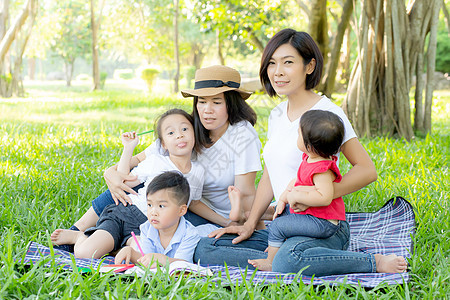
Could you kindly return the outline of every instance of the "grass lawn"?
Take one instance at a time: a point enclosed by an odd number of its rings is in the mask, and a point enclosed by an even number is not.
[[[140,90],[107,81],[107,90],[99,92],[90,92],[87,85],[79,84],[69,89],[60,84],[26,83],[28,98],[12,99],[0,99],[0,136],[1,142],[0,165],[0,299],[68,298],[193,298],[234,298],[245,299],[274,298],[378,298],[444,299],[450,297],[450,227],[449,177],[450,137],[450,91],[435,91],[432,134],[422,138],[415,138],[409,143],[402,139],[379,137],[361,140],[378,168],[379,179],[366,188],[344,198],[348,211],[375,211],[394,195],[402,196],[412,204],[416,212],[417,230],[414,239],[414,254],[409,262],[412,274],[411,283],[397,286],[380,286],[371,290],[343,284],[336,287],[305,285],[301,282],[287,285],[281,283],[265,286],[250,283],[221,287],[208,281],[188,280],[184,278],[174,279],[161,275],[124,281],[117,276],[96,273],[86,277],[76,272],[60,270],[56,267],[44,268],[39,264],[28,270],[15,262],[23,256],[29,240],[49,245],[49,234],[57,227],[67,228],[84,213],[95,197],[105,189],[102,173],[104,169],[117,161],[122,148],[119,138],[121,132],[130,130],[143,131],[153,128],[153,119],[169,108],[178,107],[191,111],[191,102],[176,96],[164,97],[157,94],[150,96]],[[265,96],[257,96],[250,100],[259,117],[256,127],[262,142],[265,144],[268,114],[276,103]],[[137,150],[142,150],[152,142],[153,135],[145,135]],[[349,164],[343,159],[340,167],[344,174],[349,168]]]

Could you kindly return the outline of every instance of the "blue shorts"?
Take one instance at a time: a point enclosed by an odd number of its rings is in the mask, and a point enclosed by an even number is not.
[[[126,246],[128,239],[132,236],[130,232],[134,232],[136,235],[140,235],[140,225],[147,221],[146,215],[142,213],[136,205],[129,205],[125,206],[120,203],[119,205],[111,204],[105,207],[95,227],[88,228],[85,232],[86,235],[90,236],[97,230],[104,230],[110,233],[114,240],[114,251]]]
[[[108,189],[97,197],[97,198],[92,201],[92,206],[97,215],[100,216],[103,211],[105,207],[111,204],[115,204],[115,203],[109,190],[110,189]],[[133,188],[136,192],[141,188],[144,187],[144,183],[141,183]]]

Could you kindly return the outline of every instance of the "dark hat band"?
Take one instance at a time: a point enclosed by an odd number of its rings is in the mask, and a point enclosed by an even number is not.
[[[194,89],[211,88],[216,88],[226,86],[233,88],[238,88],[240,87],[240,83],[235,82],[231,81],[224,82],[220,80],[203,80],[205,81],[201,81],[195,82],[195,86]]]

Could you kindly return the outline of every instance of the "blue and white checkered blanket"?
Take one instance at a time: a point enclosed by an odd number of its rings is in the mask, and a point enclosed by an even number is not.
[[[378,211],[371,213],[347,213],[347,219],[350,225],[351,237],[348,251],[354,251],[385,254],[395,254],[410,258],[412,253],[412,236],[415,230],[415,217],[411,204],[399,196],[390,200]],[[317,285],[325,283],[333,284],[345,282],[349,284],[359,284],[364,287],[374,287],[382,283],[392,285],[410,281],[410,276],[408,272],[399,274],[387,273],[359,273],[318,277],[311,277],[302,275],[260,271],[243,270],[237,267],[228,266],[228,273],[224,266],[208,266],[216,276],[214,280],[232,284],[246,280],[256,283],[274,283],[281,279],[284,283],[291,283],[295,280],[301,280],[306,284],[312,284]],[[102,260],[94,259],[74,259],[71,253],[55,249],[52,257],[50,248],[31,241],[29,246],[23,264],[33,264],[42,259],[47,259],[45,265],[50,266],[53,260],[58,265],[65,269],[71,269],[74,261],[78,268],[97,268],[101,264],[110,264],[114,263],[113,257],[107,257]]]

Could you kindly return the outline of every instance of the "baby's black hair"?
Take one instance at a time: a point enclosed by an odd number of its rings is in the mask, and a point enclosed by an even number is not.
[[[306,149],[319,155],[324,158],[328,158],[338,153],[344,137],[345,131],[344,125],[340,117],[332,112],[321,110],[310,110],[303,114],[300,120],[300,126],[303,137],[303,141]]]
[[[188,182],[186,178],[180,172],[176,171],[166,171],[159,175],[154,178],[149,184],[147,188],[147,197],[161,190],[166,189],[170,190],[174,195],[174,197],[179,205],[187,205],[189,200],[190,194],[190,187]]]

